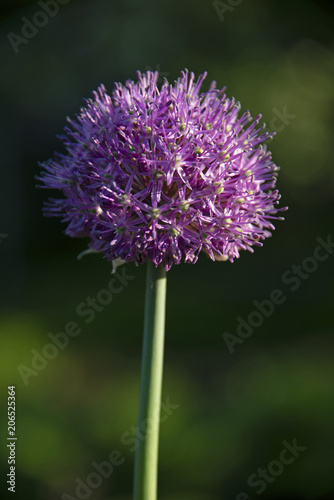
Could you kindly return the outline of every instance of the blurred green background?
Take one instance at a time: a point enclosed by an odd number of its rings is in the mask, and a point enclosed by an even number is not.
[[[333,234],[334,182],[333,170],[334,96],[334,10],[330,1],[297,1],[251,0],[218,2],[190,1],[63,1],[58,13],[25,42],[19,39],[16,54],[7,33],[21,34],[26,19],[44,23],[37,15],[42,6],[35,1],[1,1],[1,80],[1,192],[0,229],[1,280],[0,359],[1,395],[1,499],[15,496],[7,491],[7,385],[17,385],[17,470],[16,499],[49,500],[75,498],[76,478],[85,482],[94,469],[92,463],[105,461],[113,450],[119,450],[125,459],[100,486],[80,498],[130,500],[134,453],[122,436],[136,425],[139,386],[145,268],[128,265],[125,273],[135,277],[88,325],[77,313],[78,304],[96,296],[109,282],[111,266],[97,254],[77,262],[76,257],[86,246],[86,241],[64,238],[60,221],[42,218],[41,207],[48,193],[35,189],[38,160],[45,160],[62,147],[55,135],[61,133],[67,115],[75,115],[83,101],[102,81],[110,92],[114,82],[135,79],[136,70],[158,69],[172,82],[186,66],[197,74],[208,70],[208,81],[215,80],[255,115],[261,112],[268,127],[278,133],[268,146],[281,169],[278,186],[282,194],[282,205],[290,206],[285,222],[278,222],[273,237],[252,255],[245,252],[236,263],[214,263],[202,256],[197,264],[174,267],[168,274],[168,302],[163,400],[178,405],[161,425],[159,496],[160,500],[240,500],[248,498],[333,500],[334,495],[333,284],[334,254],[319,264],[314,272],[306,274],[295,291],[281,279],[283,274],[313,255],[318,239]],[[224,341],[223,332],[236,333],[238,315],[245,319],[255,308],[252,301],[268,299],[272,290],[280,288],[287,299],[231,354]],[[69,321],[76,322],[82,331],[43,368],[28,377],[26,385],[16,369],[20,364],[31,368],[33,348],[40,353],[50,341],[48,334],[62,332]],[[307,449],[270,482],[262,493],[247,483],[249,477],[278,458],[285,442],[294,441]]]

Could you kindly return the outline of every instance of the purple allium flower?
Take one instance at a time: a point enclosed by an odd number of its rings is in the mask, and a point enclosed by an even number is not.
[[[199,93],[206,72],[195,82],[193,73],[183,72],[173,86],[165,80],[160,90],[157,86],[158,72],[143,73],[138,72],[138,82],[128,81],[124,86],[118,83],[110,97],[102,84],[74,121],[68,119],[71,128],[65,128],[65,135],[61,137],[67,149],[66,155],[56,153],[54,159],[42,164],[43,172],[40,178],[46,187],[62,191],[64,198],[50,200],[45,210],[48,216],[60,216],[68,224],[65,233],[74,237],[91,237],[90,250],[101,252],[110,260],[134,261],[137,265],[151,259],[157,267],[161,262],[166,270],[182,261],[195,263],[201,250],[214,260],[231,260],[239,256],[239,249],[253,251],[253,246],[259,246],[274,228],[270,219],[280,219],[276,205],[280,197],[275,185],[278,168],[272,161],[270,153],[261,145],[270,135],[257,127],[261,114],[253,122],[248,111],[238,117],[240,104],[226,97],[224,89],[218,90],[214,81],[207,92]]]

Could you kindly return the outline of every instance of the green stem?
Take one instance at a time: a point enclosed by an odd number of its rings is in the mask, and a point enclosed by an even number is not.
[[[158,449],[161,394],[163,371],[164,341],[166,297],[166,288],[167,282],[166,273],[161,265],[157,269],[151,261],[147,261],[144,332],[140,392],[138,419],[138,429],[142,436],[138,441],[139,445],[135,455],[134,494],[134,500],[157,500]]]

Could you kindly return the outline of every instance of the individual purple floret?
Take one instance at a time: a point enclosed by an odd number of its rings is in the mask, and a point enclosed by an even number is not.
[[[174,84],[164,82],[160,90],[157,86],[158,72],[138,73],[138,82],[128,81],[124,86],[118,83],[110,97],[102,84],[74,121],[68,119],[70,125],[61,138],[67,150],[66,154],[55,153],[54,159],[42,164],[43,172],[39,178],[45,187],[62,191],[63,199],[50,199],[45,209],[46,216],[60,216],[67,225],[66,234],[75,237],[91,237],[90,250],[101,252],[111,261],[134,261],[137,266],[150,258],[156,265],[162,264],[166,270],[181,262],[195,263],[201,251],[209,255],[212,260],[230,260],[239,257],[239,249],[253,251],[253,246],[259,246],[274,228],[270,220],[279,218],[277,204],[280,196],[275,187],[278,168],[272,161],[270,153],[261,145],[270,135],[257,127],[261,114],[253,122],[248,111],[238,117],[240,104],[226,97],[224,89],[218,90],[214,81],[207,92],[199,93],[206,72],[194,81],[194,74],[185,70]]]

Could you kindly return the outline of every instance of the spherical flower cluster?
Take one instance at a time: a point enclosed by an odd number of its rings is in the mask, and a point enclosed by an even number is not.
[[[207,92],[199,93],[206,72],[195,81],[194,74],[186,71],[171,85],[165,80],[160,89],[157,85],[158,72],[138,73],[138,82],[128,81],[124,86],[116,83],[112,96],[108,95],[102,84],[74,121],[70,120],[62,139],[67,151],[66,155],[56,153],[53,159],[42,164],[43,170],[39,178],[45,187],[60,190],[65,197],[51,200],[46,205],[46,215],[59,216],[68,224],[65,233],[74,237],[90,237],[90,250],[101,252],[110,260],[142,263],[149,259],[157,265],[162,264],[166,270],[181,262],[196,263],[200,252],[204,252],[213,260],[231,260],[239,256],[239,250],[250,250],[271,234],[268,229],[275,229],[269,220],[277,218],[279,194],[275,187],[278,167],[272,162],[271,155],[261,144],[270,136],[262,127],[256,128],[262,115],[252,120],[248,111],[239,117],[240,104],[230,98],[212,82]]]

